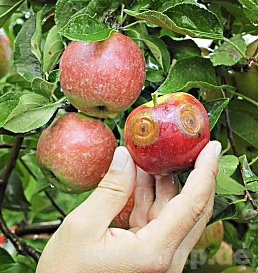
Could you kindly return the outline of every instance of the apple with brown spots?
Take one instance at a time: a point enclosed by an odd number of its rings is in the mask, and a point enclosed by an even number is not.
[[[48,181],[61,191],[69,193],[79,193],[84,192],[96,187],[108,170],[111,163],[116,146],[116,140],[111,130],[105,124],[98,120],[87,116],[81,113],[68,113],[58,117],[41,135],[37,147],[37,158],[41,169]]]
[[[71,42],[62,55],[60,63],[61,75],[60,80],[61,86],[66,96],[73,105],[82,112],[88,115],[101,118],[110,118],[114,117],[119,113],[124,111],[130,107],[140,94],[144,83],[146,74],[145,61],[139,47],[128,37],[119,33],[113,32],[109,38],[103,41],[93,42]]]
[[[155,106],[153,100],[133,110],[127,118],[125,126],[125,139],[126,145],[137,165],[147,172],[154,175],[164,175],[185,170],[192,167],[197,157],[200,152],[208,142],[210,137],[210,129],[208,116],[204,107],[196,98],[189,94],[181,92],[168,94],[158,98]]]

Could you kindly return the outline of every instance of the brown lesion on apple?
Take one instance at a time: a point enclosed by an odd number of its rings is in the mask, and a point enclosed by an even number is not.
[[[197,137],[200,138],[202,133],[204,129],[204,120],[201,112],[198,107],[192,104],[185,104],[180,110],[179,114],[179,118],[181,126],[180,127],[182,128],[183,132],[193,137]]]
[[[148,146],[154,143],[155,143],[158,138],[159,132],[159,126],[157,122],[154,119],[152,115],[152,111],[151,109],[147,109],[139,112],[134,115],[129,124],[129,133],[133,142],[135,145],[143,147]]]

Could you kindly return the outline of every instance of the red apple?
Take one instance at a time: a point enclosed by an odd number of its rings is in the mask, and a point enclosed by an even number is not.
[[[11,49],[8,37],[4,34],[1,34],[0,32],[0,79],[6,75],[7,74],[8,74],[11,63]]]
[[[48,180],[52,184],[61,191],[71,193],[80,193],[91,189],[97,186],[108,170],[111,163],[116,146],[116,140],[111,130],[105,124],[98,120],[86,116],[80,113],[67,113],[57,118],[42,134],[39,140],[37,148],[37,156],[40,168]]]
[[[119,33],[114,32],[107,40],[96,42],[74,42],[70,43],[62,55],[60,63],[61,75],[60,81],[62,89],[69,100],[77,109],[88,115],[103,118],[115,117],[118,113],[125,111],[138,97],[144,84],[146,72],[144,58],[138,46],[128,37]]]
[[[112,226],[119,228],[128,229],[130,228],[129,223],[130,216],[132,212],[134,205],[134,192],[130,197],[127,203],[118,215],[114,218],[112,222]]]
[[[133,110],[127,118],[125,126],[125,139],[126,145],[137,165],[147,172],[154,175],[163,175],[188,169],[193,165],[199,153],[209,141],[210,135],[209,121],[208,116],[202,104],[194,96],[182,92],[177,92],[159,97],[155,106],[152,101]]]

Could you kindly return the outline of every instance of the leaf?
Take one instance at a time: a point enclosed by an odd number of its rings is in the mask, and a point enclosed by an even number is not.
[[[27,211],[29,207],[29,203],[26,198],[24,194],[24,192],[21,181],[18,175],[14,172],[13,171],[8,182],[3,202],[3,206],[4,208],[16,211]]]
[[[238,1],[248,9],[252,11],[256,14],[257,17],[258,15],[258,4],[257,0],[240,0]]]
[[[88,15],[91,17],[95,16],[93,17],[96,19],[103,19],[105,15],[109,12],[115,10],[120,4],[121,6],[121,1],[119,0],[115,1],[111,0],[79,0],[81,1],[75,0],[58,0],[57,4],[56,5],[56,14],[55,18],[57,26],[58,26],[59,30],[63,28],[73,17],[77,17],[79,15]],[[88,25],[87,22],[86,25]],[[102,21],[104,20],[99,20]]]
[[[0,247],[0,272],[5,272],[3,271],[11,267],[15,262],[10,254],[4,249]]]
[[[224,236],[223,240],[230,244],[231,245],[236,249],[240,249],[242,246],[242,241],[238,239],[238,237],[237,230],[235,226],[229,222],[225,221],[224,223],[223,221],[224,229]]]
[[[163,12],[174,6],[178,4],[187,3],[193,4],[197,5],[195,1],[193,0],[161,0],[159,1],[155,1],[156,3],[153,8],[155,10],[159,10],[157,11]]]
[[[105,24],[99,21],[95,18],[91,17],[87,14],[83,14],[72,18],[65,27],[60,30],[60,33],[64,36],[71,40],[78,41],[82,41],[89,42],[105,40],[106,39],[110,36],[113,29],[109,29]]]
[[[245,182],[247,183],[251,182],[258,181],[258,176],[255,175],[250,168],[248,164],[247,158],[246,155],[244,155],[239,157],[239,160],[242,165],[242,169],[241,170],[242,176]]]
[[[231,66],[237,63],[241,60],[242,56],[238,50],[230,44],[228,42],[224,42],[223,44],[216,49],[214,51],[210,56],[211,56],[211,60],[214,66],[223,65]],[[243,39],[241,35],[236,35],[230,39],[234,44],[238,46],[239,49],[241,49],[242,54],[246,54],[245,53],[247,46],[244,39]]]
[[[184,35],[188,35],[192,37],[206,38],[215,39],[223,39],[223,34],[221,26],[219,21],[215,14],[196,5],[182,3],[184,4],[179,4],[168,9],[163,13],[153,10],[147,11],[140,13],[133,11],[125,10],[126,13],[139,19],[141,19],[163,28],[173,30],[173,31]]]
[[[171,55],[177,60],[181,60],[197,56],[197,57],[201,57],[201,51],[200,49],[194,41],[189,39],[188,40],[176,41],[169,39],[165,39],[165,41],[167,45]]]
[[[228,88],[233,88],[228,86],[220,86],[217,82],[214,68],[209,60],[199,57],[191,57],[193,58],[184,59],[176,62],[174,66],[171,66],[167,79],[164,82],[159,89],[162,93],[168,93],[185,90],[186,91],[192,88],[200,88],[202,87],[207,88],[211,87],[220,89],[225,87]]]
[[[150,50],[161,67],[164,71],[168,71],[170,64],[170,55],[167,48],[166,44],[160,39],[154,36],[146,35],[141,35],[141,38]]]
[[[248,183],[247,188],[250,192],[251,191],[258,193],[258,181],[254,181],[256,182],[252,182]]]
[[[218,173],[216,180],[217,181],[216,192],[217,194],[222,195],[243,195],[245,187],[243,186],[233,179],[225,174],[223,171],[219,170]]]
[[[147,68],[146,76],[146,80],[152,82],[162,82],[164,79],[164,72],[160,70],[150,69],[152,68]]]
[[[56,4],[55,15],[55,20],[57,25],[59,29],[62,29],[68,22],[71,18],[73,16],[78,12],[86,7],[91,0],[79,0],[81,1],[75,0],[58,0]]]
[[[23,0],[19,1],[15,0],[0,0],[0,29],[4,24],[11,16],[22,4],[25,1]]]
[[[31,48],[32,52],[37,58],[40,63],[42,62],[41,44],[42,36],[42,10],[36,14],[36,22],[35,31],[31,39]]]
[[[25,133],[39,128],[46,124],[53,116],[58,109],[61,105],[63,100],[50,104],[47,104],[43,106],[28,110],[28,111],[24,112],[18,116],[16,116],[9,121],[3,126],[5,129],[15,133]]]
[[[233,155],[228,155],[220,157],[219,162],[219,168],[225,175],[230,176],[234,173],[237,168],[239,161],[237,157]]]
[[[210,126],[210,130],[212,130],[216,124],[222,112],[229,102],[229,99],[227,98],[222,98],[216,100],[203,103],[204,106],[208,114],[209,118]]]
[[[242,111],[230,111],[230,119],[232,130],[233,132],[252,145],[256,148],[258,148],[258,129],[257,131],[258,125],[258,121],[256,120],[251,116],[247,113]]]
[[[46,98],[37,94],[29,93],[12,93],[10,92],[0,97],[0,107],[1,111],[0,118],[0,127],[5,127],[6,124],[11,120],[16,117],[18,117],[22,114],[33,108],[36,108],[41,106],[49,102]]]
[[[2,271],[0,271],[0,273],[25,273],[23,272],[30,273],[35,273],[35,271],[27,265],[23,263],[16,263],[11,266],[11,267],[6,270]]]
[[[213,215],[212,216],[210,220],[210,223],[217,222],[215,221],[221,220],[228,219],[232,218],[235,214],[235,205],[229,202],[225,197],[216,195],[214,201]]]
[[[258,268],[258,234],[257,230],[253,230],[249,229],[245,235],[245,240],[246,248],[251,252],[252,256],[252,265],[255,270],[255,268],[257,269]],[[257,273],[257,270],[252,272],[255,273]]]
[[[53,26],[55,27],[52,27],[47,36],[44,50],[43,55],[43,73],[49,72],[51,70],[55,67],[64,48],[64,44],[63,43],[60,35],[58,32],[57,26]]]
[[[56,84],[55,83],[51,83],[44,80],[40,78],[35,78],[32,82],[32,90],[36,93],[41,95],[49,99],[53,94],[56,88]]]
[[[22,75],[26,80],[31,81],[35,78],[37,77],[41,78],[41,67],[40,63],[33,53],[32,54],[31,45],[31,40],[34,33],[36,29],[36,20],[34,15],[32,15],[25,23],[20,31],[17,36],[15,45],[14,58],[14,64],[16,69],[18,73]]]

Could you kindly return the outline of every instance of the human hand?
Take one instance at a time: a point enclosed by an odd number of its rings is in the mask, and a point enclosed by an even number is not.
[[[190,174],[182,191],[179,195],[177,181],[168,176],[158,179],[155,183],[152,177],[136,167],[128,151],[123,147],[117,148],[110,169],[97,188],[88,199],[68,215],[60,227],[52,237],[45,248],[37,268],[37,273],[61,272],[66,273],[92,272],[107,273],[112,272],[116,273],[157,272],[181,272],[188,255],[199,238],[209,219],[212,212],[215,189],[215,179],[217,172],[219,155],[221,146],[218,142],[212,141],[202,150],[196,161],[194,170]],[[109,224],[125,205],[135,188],[135,205],[130,220],[131,230],[126,230],[115,228],[109,228]]]

